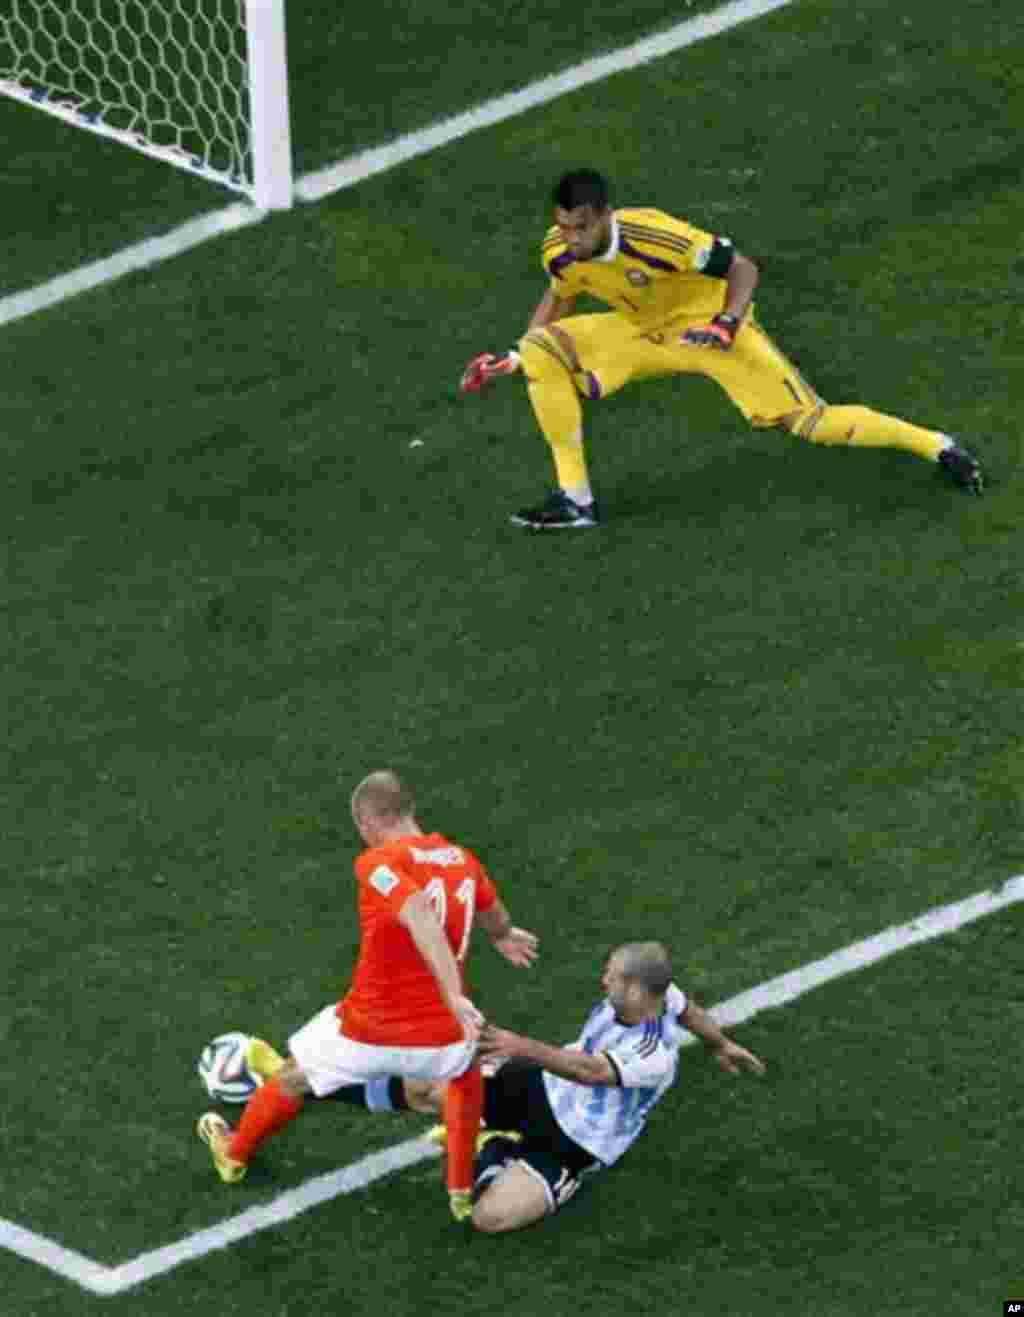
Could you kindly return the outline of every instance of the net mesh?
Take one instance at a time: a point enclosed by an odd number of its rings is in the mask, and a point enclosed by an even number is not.
[[[209,175],[242,191],[252,185],[252,170],[244,0],[9,0],[10,15],[0,18],[0,92],[32,102],[67,119]]]

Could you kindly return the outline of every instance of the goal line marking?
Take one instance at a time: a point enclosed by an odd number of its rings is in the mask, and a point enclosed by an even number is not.
[[[157,237],[150,238],[23,291],[0,297],[0,326],[11,323],[120,278],[124,275],[142,270],[176,256],[209,240],[238,230],[261,221],[266,216],[264,212],[244,202],[236,202],[230,206],[205,214]]]
[[[106,1266],[15,1223],[0,1218],[0,1247],[31,1260],[96,1294],[112,1296],[268,1228],[279,1226],[321,1203],[365,1187],[394,1172],[441,1154],[422,1136],[391,1146],[338,1170],[320,1176],[215,1225],[114,1266]],[[787,1005],[815,988],[865,968],[902,950],[940,937],[1024,900],[1023,875],[956,903],[934,908],[901,925],[895,926],[765,982],[712,1007],[714,1017],[724,1026],[736,1026],[764,1011]]]
[[[492,126],[620,72],[625,72],[792,4],[793,0],[735,0],[710,13],[699,15],[619,49],[591,59],[374,148],[362,150],[320,170],[310,172],[296,179],[295,194],[302,201],[317,201],[484,128]],[[208,240],[265,219],[266,212],[245,203],[237,203],[188,222],[157,238],[149,239],[36,286],[0,298],[0,327],[128,274],[139,271],[185,252]]]

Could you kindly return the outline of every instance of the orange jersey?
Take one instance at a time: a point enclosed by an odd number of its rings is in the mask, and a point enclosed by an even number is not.
[[[361,945],[351,987],[336,1009],[346,1036],[361,1042],[395,1046],[443,1046],[463,1040],[463,1031],[445,1003],[433,974],[398,915],[409,896],[422,890],[437,915],[461,968],[468,949],[475,911],[491,909],[497,899],[497,891],[474,853],[435,834],[412,836],[364,851],[353,864],[359,889],[358,905],[361,928]]]

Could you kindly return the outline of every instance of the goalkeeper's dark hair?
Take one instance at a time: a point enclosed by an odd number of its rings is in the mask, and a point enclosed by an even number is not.
[[[608,181],[598,172],[588,168],[582,168],[565,173],[552,191],[552,200],[555,205],[565,210],[570,211],[587,204],[596,211],[603,211],[609,206],[610,192]]]
[[[672,980],[671,960],[668,951],[662,943],[652,941],[625,944],[617,948],[617,953],[621,956],[622,972],[623,976],[638,983],[649,993],[655,996],[663,995]]]

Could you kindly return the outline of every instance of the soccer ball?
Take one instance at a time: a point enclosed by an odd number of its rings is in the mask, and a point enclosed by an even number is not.
[[[197,1065],[197,1072],[212,1099],[227,1103],[245,1103],[259,1085],[259,1081],[250,1070],[246,1062],[246,1052],[251,1039],[249,1035],[236,1031],[219,1035],[204,1047]]]

